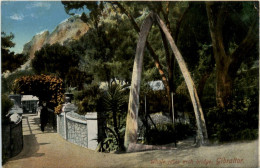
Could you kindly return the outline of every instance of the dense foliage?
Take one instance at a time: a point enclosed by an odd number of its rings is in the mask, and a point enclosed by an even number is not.
[[[209,134],[213,140],[222,141],[241,140],[248,140],[257,138],[258,134],[258,108],[259,104],[258,97],[258,79],[257,75],[258,68],[254,67],[249,69],[243,66],[238,74],[238,76],[235,81],[234,94],[236,95],[230,105],[223,109],[209,104],[205,105],[206,110],[207,114],[207,122],[208,126]],[[211,83],[207,84],[206,90],[214,91],[214,86],[212,81]],[[204,103],[212,101],[212,98],[205,96]]]
[[[189,125],[188,124],[176,123],[173,127],[173,124],[159,124],[146,131],[145,135],[146,139],[145,138],[146,143],[151,144],[162,145],[164,144],[175,143],[178,141],[185,139],[189,137],[194,136],[195,133],[193,128]]]
[[[78,113],[80,114],[84,114],[84,115],[88,112],[97,112],[103,111],[100,109],[104,109],[102,107],[101,100],[103,93],[104,92],[100,89],[98,84],[92,83],[94,84],[89,85],[83,89],[84,90],[74,92],[75,102],[78,106]]]
[[[14,47],[16,45],[12,41],[14,37],[14,34],[7,35],[6,33],[2,32],[1,33],[1,48],[2,68],[2,72],[6,72],[7,70],[11,72],[15,70],[21,66],[27,59],[29,57],[23,54],[15,54],[15,53],[10,51],[10,48]]]
[[[216,107],[209,109],[208,114],[208,129],[212,139],[217,140],[223,142],[227,141],[244,140],[249,140],[256,139],[258,136],[258,116],[257,109],[255,109],[257,102],[251,102],[249,98],[245,97],[244,98],[243,100],[233,100],[232,105],[229,106],[224,109]]]
[[[49,45],[47,44],[38,51],[35,53],[35,57],[32,61],[32,66],[36,73],[39,74],[44,74],[48,75],[51,74],[55,74],[65,81],[66,86],[69,87],[78,87],[79,89],[83,88],[84,81],[85,82],[89,83],[87,82],[91,81],[91,76],[87,75],[86,73],[81,71],[78,67],[80,58],[78,54],[72,49],[68,47],[60,45],[61,44],[55,43],[57,44]]]
[[[123,24],[126,20],[121,16],[112,11],[108,11],[104,13],[111,12],[106,17],[102,18],[102,22],[100,23],[98,27],[91,27],[85,35],[78,41],[73,42],[69,45],[75,50],[81,51],[81,61],[79,66],[83,70],[88,74],[91,74],[93,77],[95,82],[105,81],[106,82],[111,83],[111,81],[120,80],[120,81],[129,82],[131,77],[132,62],[133,60],[135,49],[135,42],[136,38],[135,35],[131,29],[126,29],[129,23]],[[116,18],[117,22],[114,22]]]

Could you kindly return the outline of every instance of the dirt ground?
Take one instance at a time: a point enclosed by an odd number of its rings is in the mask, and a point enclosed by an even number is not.
[[[23,118],[24,148],[20,154],[10,159],[3,167],[6,168],[77,168],[98,167],[96,168],[105,167],[150,167],[212,167],[229,167],[254,168],[258,167],[258,140],[245,142],[233,143],[221,145],[213,145],[197,148],[191,146],[193,140],[188,140],[178,143],[178,148],[171,150],[159,150],[131,153],[114,154],[108,153],[100,153],[78,146],[66,141],[58,134],[53,131],[49,126],[43,134],[40,130],[39,123],[39,116],[33,115],[25,115]]]

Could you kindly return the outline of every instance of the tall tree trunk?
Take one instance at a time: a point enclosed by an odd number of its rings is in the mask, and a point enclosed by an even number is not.
[[[214,58],[216,63],[216,100],[217,106],[223,108],[230,104],[232,97],[232,90],[233,82],[236,76],[236,73],[240,66],[242,61],[246,59],[246,55],[250,54],[255,46],[257,39],[256,27],[257,20],[255,20],[249,30],[246,36],[233,53],[228,55],[226,54],[223,41],[223,33],[222,35],[223,24],[225,20],[225,3],[224,3],[206,2],[206,8],[208,17],[210,34],[211,34]]]
[[[214,2],[207,2],[206,5],[207,12],[209,23],[209,27],[212,40],[213,50],[215,60],[216,64],[216,100],[217,106],[221,107],[223,108],[227,102],[231,94],[231,83],[230,78],[226,75],[228,75],[228,70],[231,59],[228,56],[225,51],[223,40],[222,29],[224,21],[223,14],[224,16],[224,5],[222,4],[217,5],[219,6],[214,6]]]
[[[228,105],[230,104],[232,93],[233,79],[229,76],[228,72],[228,68],[229,66],[227,63],[225,67],[221,66],[217,66],[216,69],[216,102],[218,107],[222,107],[223,108]]]

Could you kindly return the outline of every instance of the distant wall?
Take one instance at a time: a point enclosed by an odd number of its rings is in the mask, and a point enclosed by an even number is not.
[[[3,160],[10,158],[15,156],[21,152],[23,148],[23,136],[22,125],[22,121],[21,121],[17,124],[15,124],[11,123],[6,125],[2,125],[2,155]]]

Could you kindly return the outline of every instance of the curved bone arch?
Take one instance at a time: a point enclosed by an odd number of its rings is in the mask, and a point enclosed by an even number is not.
[[[134,63],[132,76],[132,80],[131,84],[129,101],[127,118],[126,125],[125,140],[124,144],[127,150],[129,144],[137,144],[137,136],[138,124],[137,126],[138,112],[139,98],[141,75],[142,71],[144,50],[148,34],[154,22],[156,22],[160,26],[164,33],[169,43],[174,54],[186,83],[192,102],[196,119],[197,131],[197,135],[196,139],[198,145],[206,145],[208,138],[207,131],[204,117],[203,113],[194,83],[186,66],[185,62],[165,24],[156,13],[150,13],[143,23],[141,29],[137,46]]]

